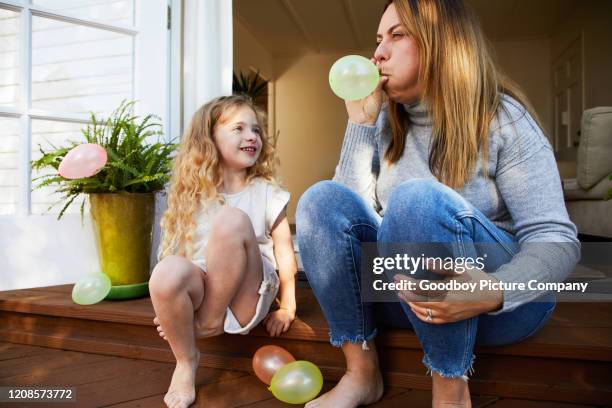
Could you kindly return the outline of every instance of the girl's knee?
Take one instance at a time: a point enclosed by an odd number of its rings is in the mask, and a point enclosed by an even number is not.
[[[247,237],[251,235],[250,233],[253,229],[251,221],[248,215],[240,209],[227,206],[223,206],[215,216],[213,220],[211,234],[214,234],[220,242],[231,242],[235,240],[243,241]]]
[[[149,281],[149,290],[152,297],[162,297],[173,296],[185,287],[185,282],[189,279],[189,275],[193,272],[188,260],[182,257],[174,255],[171,255],[161,260],[154,268]]]

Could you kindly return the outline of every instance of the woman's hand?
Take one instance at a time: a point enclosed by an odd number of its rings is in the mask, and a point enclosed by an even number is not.
[[[350,121],[356,124],[374,125],[381,110],[383,98],[383,88],[388,79],[386,76],[382,76],[375,90],[371,94],[360,100],[349,101],[345,101],[346,107]],[[371,61],[375,63],[374,59]]]
[[[295,318],[295,313],[283,308],[282,308],[268,314],[263,321],[266,326],[266,330],[267,330],[271,337],[275,337],[287,331]]]
[[[426,323],[435,324],[449,323],[463,320],[499,309],[503,303],[503,290],[479,290],[479,283],[483,280],[494,282],[498,282],[494,277],[479,269],[472,269],[459,274],[452,271],[429,268],[433,272],[447,276],[445,279],[431,282],[439,283],[454,280],[460,283],[477,283],[476,290],[458,290],[438,291],[418,289],[419,280],[399,274],[394,277],[396,282],[404,281],[413,282],[416,289],[412,291],[406,290],[398,292],[398,296],[402,301],[406,302],[418,318]]]

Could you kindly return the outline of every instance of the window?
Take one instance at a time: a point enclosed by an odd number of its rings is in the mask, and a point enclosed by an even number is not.
[[[45,214],[50,204],[57,201],[60,197],[54,197],[51,189],[31,191],[31,178],[40,174],[31,174],[29,162],[40,155],[37,145],[61,145],[68,140],[83,140],[80,129],[88,123],[90,110],[105,117],[124,99],[138,99],[137,107],[143,112],[158,114],[168,130],[168,28],[166,24],[167,0],[136,2],[132,0],[24,0],[0,2],[0,118],[0,215],[16,215]],[[75,202],[67,213],[79,212],[79,205]],[[50,214],[56,214],[62,206],[56,206]]]

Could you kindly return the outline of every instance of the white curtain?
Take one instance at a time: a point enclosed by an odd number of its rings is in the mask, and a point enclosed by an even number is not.
[[[202,105],[214,97],[232,94],[233,51],[232,0],[184,0],[182,21],[183,27],[182,96],[183,102],[181,130],[186,129],[194,112]],[[163,214],[167,207],[166,194],[157,194],[151,258],[152,269],[157,262],[157,250],[160,242],[161,234],[159,223]],[[174,127],[175,133],[172,137],[177,136],[182,131]],[[172,88],[180,84],[172,84]],[[170,109],[177,109],[176,105]]]
[[[183,130],[187,127],[193,113],[202,105],[214,97],[231,94],[232,87],[233,53],[232,0],[185,0],[184,7],[184,29],[183,92]]]

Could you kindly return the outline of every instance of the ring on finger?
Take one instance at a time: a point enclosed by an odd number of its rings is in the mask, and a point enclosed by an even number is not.
[[[432,311],[430,308],[426,308],[427,315],[426,319],[427,321],[431,321],[433,320]]]

